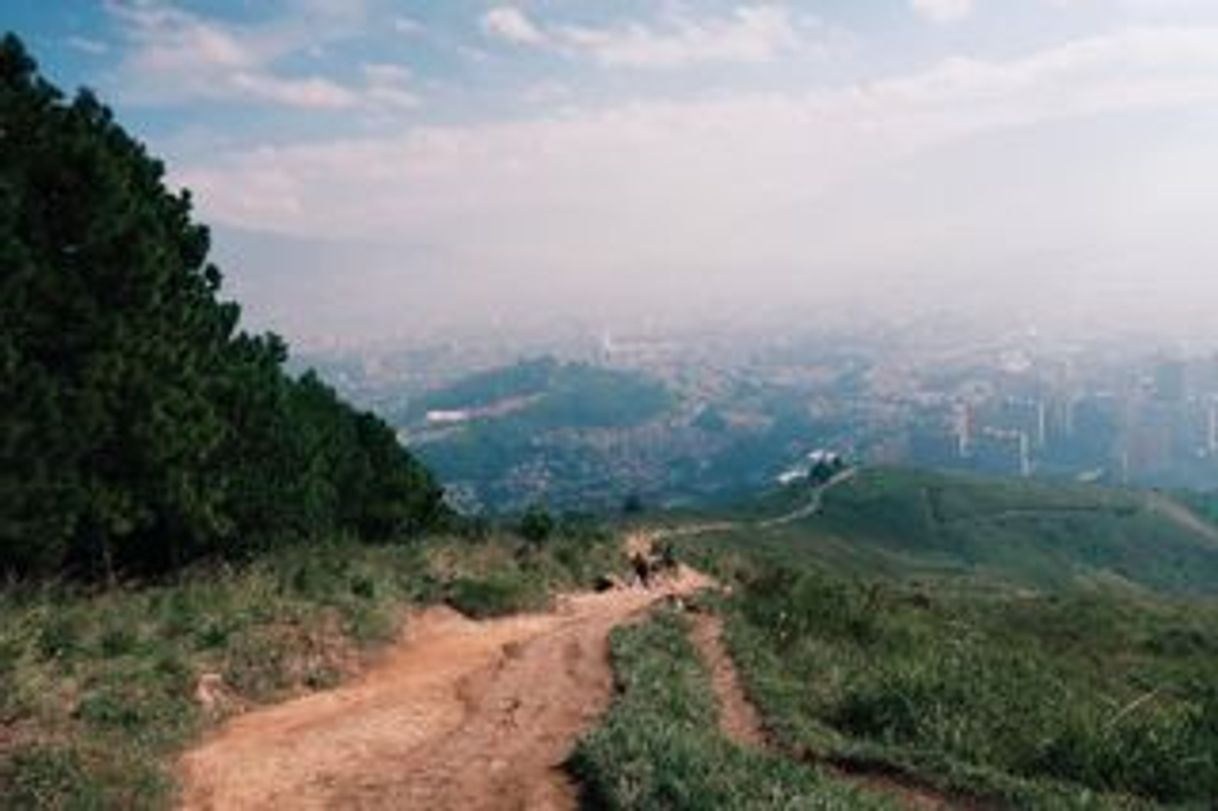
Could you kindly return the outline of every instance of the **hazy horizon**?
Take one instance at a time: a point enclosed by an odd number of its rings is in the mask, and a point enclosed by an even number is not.
[[[887,319],[934,309],[1034,318],[1052,324],[1136,324],[1143,329],[1208,329],[1218,235],[1208,222],[1218,190],[1218,6],[1194,0],[1029,0],[892,0],[863,4],[796,2],[447,2],[288,0],[267,3],[122,0],[67,6],[15,0],[7,19],[57,83],[92,86],[195,196],[200,218],[214,226],[216,258],[252,327],[273,329],[304,346],[371,341],[433,329],[492,330],[496,325],[702,319]]]

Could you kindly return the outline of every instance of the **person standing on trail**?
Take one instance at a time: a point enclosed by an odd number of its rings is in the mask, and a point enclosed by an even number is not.
[[[665,541],[660,545],[659,556],[659,568],[663,571],[670,574],[676,572],[678,565],[675,548],[671,542]]]
[[[637,552],[632,556],[631,562],[638,582],[645,588],[650,588],[651,564],[647,557],[641,553]]]

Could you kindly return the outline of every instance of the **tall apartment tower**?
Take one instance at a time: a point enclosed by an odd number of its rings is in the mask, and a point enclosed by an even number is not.
[[[966,402],[956,404],[953,410],[952,421],[953,430],[956,437],[958,457],[962,459],[967,458],[972,452],[975,423],[975,417],[972,406]]]
[[[1208,407],[1208,437],[1207,448],[1210,455],[1218,455],[1218,398],[1211,398]]]

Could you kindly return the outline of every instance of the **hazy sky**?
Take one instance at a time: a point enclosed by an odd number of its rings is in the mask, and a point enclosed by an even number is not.
[[[1218,306],[1218,3],[1213,0],[836,0],[783,2],[528,0],[503,4],[473,0],[98,0],[4,0],[0,21],[23,36],[54,81],[98,88],[127,125],[168,161],[173,180],[195,190],[201,217],[217,227],[217,257],[255,324],[303,341],[384,336],[439,322],[498,323],[522,318],[609,319],[625,313],[755,313],[777,308],[876,310],[944,300],[1076,317],[1104,308],[1132,319],[1207,319]]]

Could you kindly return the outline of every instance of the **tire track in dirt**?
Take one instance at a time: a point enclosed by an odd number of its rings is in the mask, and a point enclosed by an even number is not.
[[[704,575],[683,567],[651,589],[632,588],[560,598],[556,611],[475,623],[448,609],[428,609],[412,618],[402,641],[382,662],[352,684],[239,716],[179,760],[183,809],[457,808],[471,809],[573,809],[577,793],[561,767],[578,738],[606,711],[612,695],[612,675],[608,659],[608,635],[613,628],[641,616],[660,599],[690,594],[712,584]]]
[[[723,622],[720,616],[699,611],[691,616],[690,638],[707,665],[719,710],[719,727],[725,736],[744,748],[763,750],[772,748],[760,714],[745,692],[742,681],[723,639]],[[834,778],[872,793],[887,796],[901,808],[910,811],[956,811],[962,809],[975,810],[983,807],[971,802],[952,798],[897,776],[861,771],[842,765],[812,761],[812,765],[822,767]]]
[[[764,749],[767,744],[767,737],[758,711],[745,694],[739,675],[722,639],[723,625],[721,618],[711,614],[699,612],[692,615],[690,637],[710,671],[711,681],[720,712],[719,723],[721,731],[730,739],[742,746],[752,749]]]

